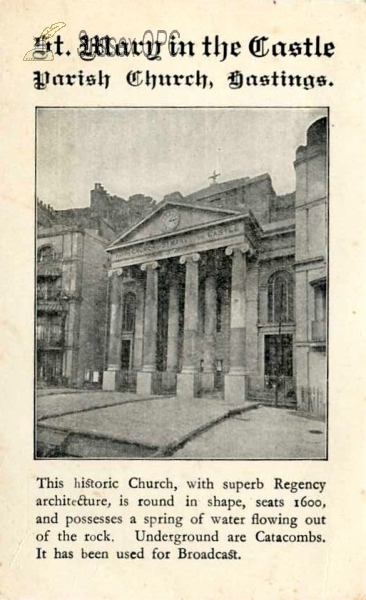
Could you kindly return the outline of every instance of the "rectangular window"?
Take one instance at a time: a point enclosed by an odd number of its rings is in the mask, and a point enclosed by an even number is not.
[[[314,288],[315,311],[315,321],[324,321],[326,313],[326,294],[325,287],[319,286]]]
[[[325,284],[317,284],[314,288],[314,320],[312,323],[312,330],[311,337],[312,341],[317,342],[325,342],[326,338],[326,288]]]
[[[131,365],[131,340],[122,340],[121,357],[121,366],[122,370],[129,370]]]
[[[216,371],[218,372],[222,372],[223,370],[223,360],[221,359],[217,359],[216,364]]]

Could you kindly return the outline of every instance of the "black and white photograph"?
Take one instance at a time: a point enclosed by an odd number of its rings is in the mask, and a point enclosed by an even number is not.
[[[37,107],[35,116],[36,142],[35,312],[35,459],[290,460],[327,460],[328,373],[328,109],[324,107],[193,108]]]

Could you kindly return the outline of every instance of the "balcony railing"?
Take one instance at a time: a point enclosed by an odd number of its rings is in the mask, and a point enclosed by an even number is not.
[[[63,299],[64,295],[61,288],[53,288],[49,287],[51,288],[38,288],[37,291],[37,300],[40,301],[50,301],[59,300]]]
[[[54,347],[59,348],[57,347],[62,347],[64,339],[62,330],[58,331],[51,330],[45,329],[46,330],[41,329],[41,330],[37,329],[37,347],[40,348]]]
[[[325,342],[326,340],[326,321],[324,320],[320,320],[316,321],[312,321],[312,341],[317,342]]]

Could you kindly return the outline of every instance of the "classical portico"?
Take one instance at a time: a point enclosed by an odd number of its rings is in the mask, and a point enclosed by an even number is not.
[[[224,389],[225,398],[230,404],[246,400],[246,280],[248,268],[254,260],[260,232],[259,225],[250,212],[176,202],[165,201],[150,215],[116,240],[108,250],[111,260],[109,303],[109,336],[107,369],[104,373],[103,389],[117,389],[125,368],[136,373],[138,394],[146,397],[157,392],[157,381],[182,399],[195,397],[201,393],[212,393],[214,389]],[[130,347],[131,359],[121,350],[123,342],[130,335],[125,331],[127,320],[126,298],[136,294],[134,325]]]

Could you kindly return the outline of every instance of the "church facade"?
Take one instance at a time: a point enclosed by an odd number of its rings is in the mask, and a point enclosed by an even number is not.
[[[228,403],[239,403],[249,398],[260,398],[320,414],[325,414],[326,386],[327,193],[327,119],[321,119],[308,128],[306,145],[299,148],[295,157],[296,191],[283,197],[275,194],[269,174],[217,183],[214,176],[210,186],[184,198],[178,191],[165,197],[154,211],[116,239],[108,248],[111,264],[109,275],[109,307],[106,368],[103,374],[103,390],[134,389],[143,396],[159,393],[171,393],[183,398],[220,392]]]

